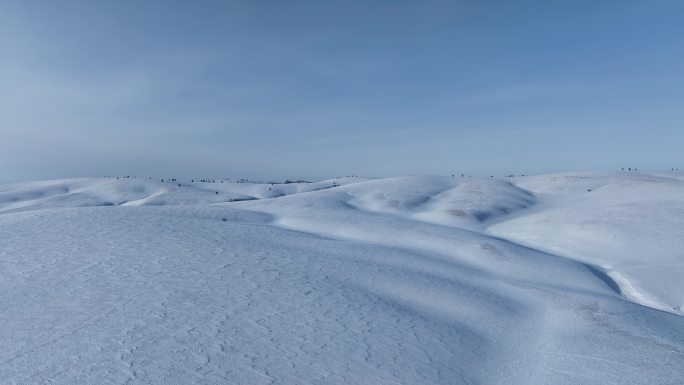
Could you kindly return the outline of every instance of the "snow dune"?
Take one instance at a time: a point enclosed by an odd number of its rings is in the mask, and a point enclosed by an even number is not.
[[[522,215],[491,226],[489,232],[526,245],[577,260],[597,265],[608,273],[620,286],[624,295],[634,301],[649,306],[679,313],[684,309],[684,214],[684,181],[678,174],[664,174],[658,175],[623,173],[610,175],[589,173],[523,178],[516,183],[540,197],[541,204]]]
[[[583,173],[501,179],[420,176],[380,179],[349,178],[306,184],[194,183],[132,179],[92,178],[0,185],[0,333],[0,378],[7,384],[81,383],[199,384],[681,384],[684,377],[684,286],[678,282],[683,275],[684,179],[677,173]]]
[[[197,183],[185,181],[172,182],[139,178],[81,178],[77,179],[46,181],[25,183],[9,183],[0,185],[0,213],[64,207],[102,206],[179,205],[195,205],[277,197],[292,194],[330,188],[334,186],[359,180],[358,178],[345,178],[338,180],[313,183],[267,184],[239,183],[232,182],[218,183]]]

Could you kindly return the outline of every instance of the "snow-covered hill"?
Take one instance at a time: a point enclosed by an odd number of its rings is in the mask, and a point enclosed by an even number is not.
[[[380,179],[345,178],[319,182],[282,184],[165,182],[136,178],[90,178],[0,185],[0,382],[10,384],[234,384],[681,384],[684,377],[684,255],[684,174],[675,173],[623,173],[580,173],[499,179],[420,176]]]

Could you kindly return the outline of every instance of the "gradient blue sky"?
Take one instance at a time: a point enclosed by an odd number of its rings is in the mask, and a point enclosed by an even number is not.
[[[655,169],[684,168],[684,1],[631,0],[603,1],[122,1],[0,0],[0,181],[98,175],[219,176],[272,179],[293,178],[317,179],[351,174],[373,176],[464,173],[494,175],[628,167]]]

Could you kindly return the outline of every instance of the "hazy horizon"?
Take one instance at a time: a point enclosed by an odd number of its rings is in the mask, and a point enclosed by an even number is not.
[[[684,52],[681,19],[684,3],[673,1],[644,2],[624,1],[589,2],[523,1],[512,4],[493,1],[345,2],[206,1],[202,2],[12,1],[0,3],[0,82],[0,181],[119,175],[191,178],[206,176],[269,180],[298,179],[317,180],[348,175],[381,177],[416,174],[465,174],[480,175],[535,174],[579,170],[618,170],[622,167],[661,170],[684,166],[683,151]]]

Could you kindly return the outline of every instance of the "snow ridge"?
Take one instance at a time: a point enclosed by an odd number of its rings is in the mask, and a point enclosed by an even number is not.
[[[349,178],[311,183],[276,184],[165,182],[142,179],[88,178],[0,185],[0,323],[0,377],[7,384],[77,383],[190,384],[580,384],[679,384],[684,376],[684,289],[678,283],[684,269],[679,253],[684,222],[684,179],[678,173],[573,173],[503,179],[420,176],[378,179]]]

